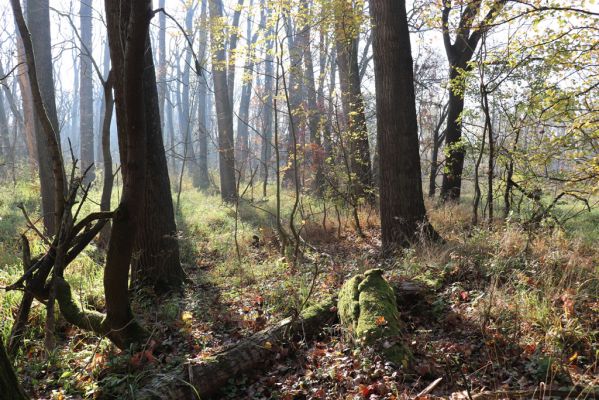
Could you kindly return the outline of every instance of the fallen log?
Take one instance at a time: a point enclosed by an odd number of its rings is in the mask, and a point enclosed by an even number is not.
[[[381,269],[371,269],[362,274],[357,275],[345,282],[340,291],[338,305],[340,321],[353,341],[359,345],[365,345],[374,348],[384,355],[386,359],[407,368],[409,364],[411,355],[409,350],[402,342],[401,337],[402,323],[400,319],[396,295],[393,289],[385,279]]]
[[[185,367],[183,373],[178,375],[163,375],[155,378],[135,397],[140,399],[205,399],[218,393],[233,378],[238,377],[248,372],[263,369],[271,364],[279,356],[279,351],[292,341],[307,340],[314,338],[322,331],[322,327],[334,323],[337,319],[337,312],[334,297],[323,302],[307,308],[297,317],[290,317],[245,339],[204,361],[197,363],[188,363]]]
[[[151,377],[142,390],[136,394],[136,399],[162,399],[166,400],[193,399],[205,399],[215,395],[226,386],[230,379],[266,368],[281,355],[280,350],[292,341],[313,339],[319,335],[325,327],[338,321],[336,302],[336,296],[305,310],[296,318],[288,318],[245,339],[204,361],[190,361],[180,370]],[[393,289],[398,299],[409,299],[408,304],[418,303],[428,291],[422,285],[409,281],[404,281],[394,285]]]

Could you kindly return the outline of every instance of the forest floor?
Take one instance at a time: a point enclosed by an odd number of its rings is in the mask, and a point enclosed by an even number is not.
[[[280,255],[273,215],[273,199],[239,203],[239,208],[221,205],[220,198],[185,187],[181,194],[178,216],[183,261],[189,280],[182,295],[157,298],[151,293],[135,293],[134,312],[152,332],[152,340],[142,352],[119,352],[106,340],[59,322],[59,348],[48,356],[42,346],[44,306],[35,304],[23,350],[16,359],[17,373],[33,399],[106,398],[133,399],[141,388],[151,386],[157,376],[177,372],[185,364],[199,362],[247,336],[299,311],[309,295],[308,304],[336,291],[350,276],[371,268],[383,268],[389,282],[416,281],[426,289],[417,307],[399,304],[405,328],[405,340],[414,355],[413,369],[404,370],[363,349],[355,349],[339,326],[327,327],[318,340],[278,350],[277,361],[267,370],[236,378],[221,392],[224,399],[412,399],[433,382],[442,378],[432,391],[420,398],[439,396],[469,399],[484,391],[517,390],[539,390],[539,383],[578,399],[597,397],[598,376],[599,284],[599,212],[581,214],[563,229],[540,226],[528,229],[515,222],[497,222],[492,229],[470,226],[470,206],[429,206],[430,219],[447,242],[440,244],[421,243],[392,257],[381,258],[378,221],[374,212],[365,209],[359,214],[365,237],[357,235],[346,210],[338,216],[330,204],[324,216],[322,203],[305,197],[298,221],[305,240],[311,244],[301,262],[291,263]],[[17,237],[24,229],[24,222],[15,206],[20,201],[35,214],[37,194],[34,183],[26,183],[0,194],[0,287],[12,282],[21,270]],[[87,307],[103,308],[102,271],[103,256],[99,250],[92,246],[68,268],[68,280]],[[6,337],[15,315],[20,293],[0,294],[0,332]],[[283,213],[287,217],[291,201],[285,195]],[[36,252],[43,247],[29,231]],[[160,343],[161,352],[154,352],[153,343]],[[593,390],[579,394],[581,387]]]

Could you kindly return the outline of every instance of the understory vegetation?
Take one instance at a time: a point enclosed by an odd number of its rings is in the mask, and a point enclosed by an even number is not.
[[[57,314],[58,347],[48,356],[43,346],[45,308],[40,302],[33,307],[22,350],[16,358],[16,370],[26,391],[36,398],[136,398],[143,388],[147,393],[160,376],[177,373],[187,363],[208,360],[220,350],[334,293],[348,278],[373,268],[382,268],[389,283],[411,282],[423,288],[416,298],[399,300],[399,307],[407,346],[414,356],[412,373],[398,373],[397,366],[364,349],[352,347],[340,325],[325,329],[316,342],[301,342],[290,348],[274,348],[282,357],[264,373],[237,377],[223,390],[223,398],[372,398],[412,398],[438,378],[442,378],[431,393],[457,393],[466,398],[482,390],[529,389],[543,382],[557,390],[594,389],[597,369],[598,285],[597,212],[581,214],[562,228],[550,225],[531,228],[520,223],[516,215],[506,222],[498,222],[491,228],[471,225],[469,208],[459,205],[428,204],[430,221],[446,240],[443,244],[423,242],[392,257],[381,257],[379,222],[375,211],[362,206],[359,215],[365,238],[355,233],[351,212],[309,197],[302,197],[298,226],[306,244],[303,259],[291,266],[281,254],[277,241],[273,196],[240,199],[237,205],[222,203],[217,194],[200,193],[184,180],[177,217],[182,258],[188,283],[183,293],[155,298],[154,293],[136,293],[133,309],[152,335],[141,351],[118,351],[108,340],[70,326]],[[33,221],[39,217],[38,186],[33,179],[24,177],[16,185],[6,186],[0,195],[0,264],[0,286],[6,286],[20,277],[22,268],[19,233],[26,232],[35,255],[45,246],[27,226],[18,205],[24,205]],[[67,275],[76,297],[89,308],[103,311],[102,254],[93,243],[69,266]],[[0,330],[7,338],[22,292],[12,291],[2,294]],[[291,212],[293,193],[282,192],[283,214]],[[89,196],[93,200],[100,195],[95,192]]]

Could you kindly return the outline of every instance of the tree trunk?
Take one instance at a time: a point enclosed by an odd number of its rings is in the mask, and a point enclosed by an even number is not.
[[[248,19],[246,36],[250,41],[248,48],[244,70],[242,90],[239,108],[238,120],[237,131],[238,129],[237,142],[238,155],[236,158],[239,170],[239,178],[245,180],[245,172],[249,169],[251,174],[249,143],[250,103],[253,87],[254,71],[255,61],[254,63],[255,52],[254,47],[258,37],[258,31],[252,37],[252,21]],[[260,26],[264,26],[265,21],[263,21]]]
[[[148,35],[145,53],[145,66],[143,76],[143,94],[145,113],[145,123],[147,146],[147,173],[149,178],[146,183],[144,200],[142,209],[136,238],[131,277],[133,287],[140,284],[151,287],[158,293],[162,293],[180,289],[183,282],[184,276],[180,261],[179,247],[167,164],[160,125],[155,71],[149,37]]]
[[[190,73],[192,61],[192,50],[186,46],[184,60],[184,67],[182,77],[182,83],[181,104],[179,111],[182,116],[183,126],[180,127],[184,135],[184,162],[187,166],[192,178],[192,183],[195,188],[200,187],[200,179],[199,170],[195,154],[192,137],[192,110],[190,104]],[[185,26],[186,32],[189,37],[193,36],[193,21],[195,6],[189,6],[186,11]]]
[[[2,338],[0,336],[0,392],[2,393],[2,397],[11,400],[20,400],[29,398],[22,389],[19,383],[10,360],[4,346]]]
[[[205,190],[210,186],[210,180],[208,166],[208,143],[209,136],[207,122],[207,102],[208,90],[206,78],[204,75],[200,79],[199,85],[198,102],[198,139],[199,143],[198,156],[199,188]],[[207,0],[202,0],[200,22],[200,28],[199,49],[198,56],[203,65],[207,65],[207,33],[209,29],[207,22],[207,8],[206,4]]]
[[[85,183],[93,181],[95,177],[94,158],[94,136],[93,113],[93,71],[92,61],[90,57],[87,53],[92,51],[92,11],[90,0],[81,0],[80,7],[80,16],[81,44],[82,48],[80,54],[80,96],[80,166],[82,171],[89,170],[85,177]]]
[[[236,186],[234,148],[233,118],[227,81],[227,62],[223,43],[219,43],[213,34],[211,38],[211,48],[214,56],[212,63],[214,87],[214,94],[217,116],[218,136],[220,180],[221,186],[221,197],[224,202],[233,202],[237,199]],[[212,30],[215,34],[223,14],[222,7],[223,9],[222,0],[210,0],[209,7],[211,22],[216,25]]]
[[[435,195],[437,186],[436,185],[436,181],[439,167],[438,158],[439,150],[442,142],[444,138],[445,132],[441,133],[440,130],[442,126],[447,115],[448,106],[446,102],[440,115],[439,120],[433,132],[432,138],[433,142],[432,148],[430,172],[429,177],[429,192],[428,194],[429,198],[433,198]]]
[[[286,26],[289,57],[289,66],[286,72],[288,74],[284,78],[286,85],[287,96],[289,100],[288,108],[289,124],[287,142],[287,148],[286,167],[283,174],[283,182],[288,185],[292,185],[296,191],[299,190],[296,186],[300,184],[299,179],[295,178],[299,176],[299,171],[296,171],[296,161],[300,158],[298,154],[302,149],[297,145],[304,140],[297,134],[303,131],[305,113],[302,104],[304,99],[303,86],[304,75],[302,66],[303,52],[303,44],[301,38],[301,29],[294,26],[292,17],[288,14]]]
[[[306,89],[308,126],[311,146],[309,152],[309,161],[308,166],[314,175],[312,185],[313,189],[318,193],[322,194],[324,179],[323,165],[324,159],[322,149],[320,115],[317,98],[317,93],[314,75],[314,71],[313,58],[310,44],[311,42],[311,27],[310,27],[312,16],[308,0],[302,0],[304,11],[308,16],[309,20],[301,34],[304,47],[304,84]]]
[[[447,155],[440,196],[445,201],[459,201],[461,192],[462,179],[465,151],[461,142],[462,124],[461,117],[464,107],[465,77],[462,76],[462,71],[468,71],[472,67],[469,62],[472,58],[479,42],[484,33],[488,31],[507,0],[494,0],[486,14],[479,23],[474,27],[477,15],[481,11],[482,1],[471,1],[464,6],[460,17],[459,26],[453,44],[450,35],[449,15],[452,9],[451,2],[443,2],[442,11],[442,30],[444,45],[449,65],[449,71],[450,83],[448,87],[449,97],[448,116],[445,141]]]
[[[114,181],[113,164],[111,149],[111,127],[114,105],[114,99],[112,94],[114,74],[110,72],[107,77],[103,87],[104,107],[103,120],[101,132],[102,154],[104,174],[104,178],[101,197],[100,206],[101,211],[110,211],[111,207],[111,200]],[[105,248],[109,242],[111,225],[108,221],[100,233],[99,241]]]
[[[444,200],[450,200],[459,201],[461,192],[463,164],[464,166],[465,151],[461,139],[462,124],[461,123],[461,117],[464,107],[464,100],[463,93],[459,93],[460,89],[454,88],[449,90],[448,112],[448,116],[445,140],[446,154],[446,158],[441,190],[440,196]],[[460,79],[458,69],[462,67],[450,66],[450,80],[456,84]]]
[[[166,13],[160,12],[158,16],[159,23],[158,38],[158,57],[157,55],[158,64],[156,70],[159,111],[161,124],[161,131],[165,132],[165,115],[164,111],[166,96],[167,85],[166,82],[166,68],[167,70],[166,61]],[[158,0],[158,8],[164,9],[165,5],[165,0]]]
[[[39,167],[37,156],[37,146],[34,125],[34,116],[33,105],[31,95],[31,89],[27,72],[27,68],[22,41],[19,35],[17,33],[17,50],[19,66],[18,67],[18,82],[21,95],[21,99],[23,123],[23,131],[32,169],[34,171],[35,167]],[[44,225],[47,229],[46,219],[44,219]]]
[[[143,98],[146,41],[149,30],[149,20],[147,16],[152,3],[148,0],[125,4],[117,0],[107,0],[105,3],[108,37],[113,68],[115,75],[115,103],[123,179],[123,189],[120,203],[114,218],[106,260],[104,276],[104,286],[106,301],[106,318],[103,325],[114,332],[113,340],[120,348],[125,348],[145,337],[146,333],[137,323],[131,310],[128,292],[129,265],[132,257],[137,229],[143,216],[141,205],[145,202],[147,167],[146,157],[148,153],[146,121]]]
[[[51,39],[48,0],[29,0],[27,10],[28,25],[30,29],[31,38],[36,61],[37,77],[44,107],[53,129],[56,133],[59,125],[56,111],[53,75],[53,63],[51,51]],[[52,161],[49,154],[48,149],[51,145],[47,136],[44,132],[42,118],[36,110],[34,105],[33,109],[36,116],[34,122],[37,151],[42,202],[42,214],[44,218],[44,226],[48,234],[54,235],[61,217],[55,213],[57,202],[56,197],[57,190],[57,184],[53,175]],[[55,139],[60,143],[58,135]]]
[[[243,6],[244,0],[238,0],[237,4],[234,10],[233,19],[230,31],[231,32],[227,51],[224,53],[228,53],[228,62],[225,63],[227,76],[226,80],[227,84],[227,90],[231,111],[234,107],[234,89],[235,83],[236,61],[236,54],[238,37],[239,37],[238,31],[241,13]],[[222,0],[218,0],[221,4],[221,15],[222,13]]]
[[[373,49],[375,70],[378,144],[381,180],[380,197],[382,240],[383,248],[387,249],[399,246],[408,246],[420,238],[421,232],[430,237],[436,236],[427,219],[423,198],[420,161],[412,61],[410,40],[404,0],[370,0],[371,15],[373,20]]]
[[[352,193],[357,198],[365,198],[372,204],[375,198],[372,189],[372,171],[363,97],[361,92],[361,88],[358,59],[358,44],[359,26],[356,22],[356,15],[359,11],[355,10],[355,5],[346,1],[336,7],[339,14],[336,18],[336,25],[335,30],[337,50],[337,62],[339,70],[339,76],[342,102],[347,121],[348,133],[344,136],[348,137],[351,173],[355,175]]]
[[[262,137],[261,144],[261,174],[263,181],[263,197],[267,197],[267,188],[269,177],[269,168],[272,156],[272,141],[273,119],[273,102],[274,78],[274,67],[272,51],[274,46],[273,33],[273,29],[269,23],[268,26],[265,50],[264,73],[264,88]],[[263,0],[261,11],[267,21],[269,20],[272,12],[268,4],[265,5]]]

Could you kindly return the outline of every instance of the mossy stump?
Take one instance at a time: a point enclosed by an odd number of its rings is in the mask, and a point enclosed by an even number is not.
[[[387,360],[407,367],[410,359],[410,352],[401,342],[401,326],[395,293],[393,289],[383,277],[383,271],[379,269],[372,269],[347,281],[341,288],[338,298],[338,311],[341,323],[347,328],[350,335],[360,345],[371,346],[381,353]]]

